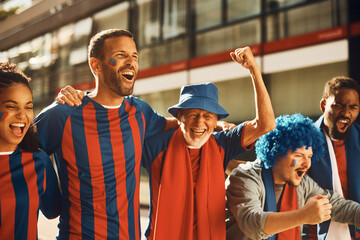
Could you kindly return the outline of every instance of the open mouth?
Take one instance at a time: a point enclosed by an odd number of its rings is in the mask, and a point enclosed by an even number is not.
[[[9,126],[13,134],[17,136],[22,136],[24,129],[26,125],[25,123],[11,123],[10,126]]]
[[[121,75],[125,77],[126,79],[131,80],[133,79],[134,75],[134,73],[132,72],[123,72]]]
[[[336,121],[336,125],[339,132],[345,132],[350,124],[350,120],[348,119],[340,119]]]
[[[301,170],[296,170],[297,176],[300,178],[302,178],[306,172],[306,170],[304,169],[299,169]]]
[[[194,133],[196,135],[200,136],[205,133],[206,130],[205,129],[201,130],[203,129],[191,129],[192,133]]]

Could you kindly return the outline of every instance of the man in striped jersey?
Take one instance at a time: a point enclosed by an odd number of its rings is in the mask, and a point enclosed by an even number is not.
[[[95,89],[84,97],[80,105],[72,107],[55,103],[43,110],[36,119],[41,147],[49,154],[54,154],[59,170],[62,192],[62,209],[59,226],[59,239],[140,239],[139,198],[140,163],[144,138],[154,135],[166,129],[167,122],[165,118],[159,115],[145,102],[135,97],[129,96],[132,92],[138,69],[138,54],[132,33],[118,29],[110,29],[96,34],[90,41],[88,56],[90,68],[95,77],[96,85]],[[171,123],[177,124],[175,120]]]

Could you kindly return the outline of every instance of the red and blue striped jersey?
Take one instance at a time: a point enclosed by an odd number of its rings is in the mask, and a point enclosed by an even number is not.
[[[38,128],[40,146],[49,154],[54,153],[58,165],[62,192],[62,211],[60,215],[59,232],[59,239],[140,239],[139,194],[140,168],[143,143],[145,138],[161,132],[165,128],[166,122],[165,118],[159,115],[145,102],[135,97],[125,97],[122,105],[118,108],[106,108],[86,96],[79,107],[71,107],[54,103],[39,114],[35,121]]]
[[[168,143],[176,130],[170,130],[146,139],[143,150],[142,161],[142,165],[148,172],[150,192],[150,202],[149,225],[144,235],[152,239],[151,231],[154,229],[154,220],[156,216],[157,208],[157,202],[162,172],[163,162],[167,153]],[[215,132],[213,135],[219,147],[220,154],[222,158],[224,170],[224,172],[229,162],[240,154],[247,150],[241,144],[242,131],[245,123],[242,123],[233,129],[228,131]],[[224,175],[224,184],[225,182],[225,173]],[[177,208],[182,206],[173,206]]]
[[[46,217],[51,218],[57,217],[60,212],[60,190],[59,192],[57,177],[51,162],[47,154],[43,151],[37,152],[24,152],[18,148],[12,154],[0,154],[0,160],[1,164],[0,171],[0,239],[4,239],[9,240],[14,239],[18,240],[23,239],[37,239],[37,225],[39,206]]]

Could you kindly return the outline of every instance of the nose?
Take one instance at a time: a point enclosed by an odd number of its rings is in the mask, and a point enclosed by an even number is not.
[[[310,168],[311,164],[311,157],[304,157],[304,159],[302,165],[303,167]]]
[[[201,116],[198,116],[195,120],[196,125],[198,126],[202,124],[205,120],[205,118],[204,117],[200,115]]]
[[[25,109],[19,109],[16,114],[15,116],[19,119],[22,119],[26,116]]]
[[[136,58],[132,56],[128,56],[126,59],[126,65],[131,66],[135,66],[136,62],[137,64],[137,59]]]

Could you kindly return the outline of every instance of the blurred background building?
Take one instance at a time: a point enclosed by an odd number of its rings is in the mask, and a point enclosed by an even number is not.
[[[77,89],[88,90],[94,87],[94,81],[87,62],[87,47],[90,37],[99,31],[110,28],[124,28],[134,33],[140,57],[140,68],[134,94],[148,102],[159,113],[168,117],[167,108],[178,101],[180,87],[185,84],[192,84],[207,81],[213,82],[219,87],[220,103],[230,114],[226,121],[237,123],[255,117],[252,85],[248,73],[230,59],[229,52],[238,47],[247,46],[251,47],[263,72],[264,79],[270,94],[276,115],[299,112],[314,119],[321,115],[319,104],[324,83],[334,76],[343,75],[352,77],[360,81],[360,0],[354,0],[31,0],[0,0],[0,61],[8,61],[14,63],[32,78],[32,85],[34,89],[35,114],[53,101],[59,89],[68,84],[75,86]],[[251,154],[247,158],[254,158]]]

